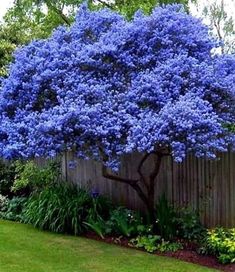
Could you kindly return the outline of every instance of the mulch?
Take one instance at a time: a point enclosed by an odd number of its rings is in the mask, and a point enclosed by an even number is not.
[[[160,252],[153,253],[159,256],[164,256],[171,257],[184,261],[204,266],[226,272],[235,272],[235,264],[224,265],[220,264],[214,256],[205,255],[201,255],[196,252],[196,248],[197,246],[196,244],[192,244],[184,243],[184,249],[183,249],[176,252],[158,253]],[[104,242],[110,244],[114,244],[125,247],[129,248],[133,248],[130,244],[129,246],[129,241],[127,238],[119,237],[121,238],[111,237],[106,237],[103,239],[97,235],[93,233],[87,233],[84,237],[91,239]],[[137,250],[141,250],[143,249],[139,249]]]

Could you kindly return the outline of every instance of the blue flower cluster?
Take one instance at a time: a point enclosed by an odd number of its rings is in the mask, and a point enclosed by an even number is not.
[[[1,82],[0,101],[0,155],[5,158],[48,156],[53,156],[66,150],[72,150],[80,157],[102,160],[113,169],[117,169],[121,155],[135,151],[148,152],[162,148],[169,149],[176,161],[182,161],[189,151],[199,157],[204,156],[214,158],[217,151],[226,151],[230,143],[234,144],[234,138],[224,124],[235,123],[235,56],[218,56],[211,53],[218,43],[209,36],[207,27],[199,20],[185,13],[180,5],[170,5],[163,8],[157,7],[149,17],[137,12],[132,21],[127,21],[120,15],[105,9],[100,11],[90,11],[83,5],[78,12],[76,21],[70,29],[62,27],[56,30],[49,39],[34,41],[16,52],[15,59],[10,68],[9,77]]]

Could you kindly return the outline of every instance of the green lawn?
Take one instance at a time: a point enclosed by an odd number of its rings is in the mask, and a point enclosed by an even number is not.
[[[179,261],[175,259],[157,256],[152,255],[135,250],[128,249],[91,240],[84,238],[61,235],[39,231],[29,226],[21,224],[4,221],[0,221],[0,272],[88,272],[92,271],[97,272],[157,272],[155,271],[163,272],[209,272],[214,270]]]

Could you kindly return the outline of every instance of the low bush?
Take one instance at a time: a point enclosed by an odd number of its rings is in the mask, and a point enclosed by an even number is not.
[[[8,198],[5,196],[0,194],[0,212],[4,211],[6,208],[8,204]]]
[[[130,245],[131,245],[137,248],[142,248],[146,250],[147,252],[151,253],[155,251],[164,252],[174,252],[178,250],[183,248],[181,244],[179,243],[166,241],[163,239],[161,239],[161,236],[155,235],[147,235],[143,236],[138,236],[137,238],[133,239],[130,240]]]
[[[195,210],[190,207],[175,208],[169,203],[164,194],[159,200],[156,206],[156,221],[157,229],[159,233],[163,238],[167,240],[171,240],[176,237],[182,238],[191,241],[197,241],[203,238],[206,233],[206,229],[202,225],[200,221],[199,215],[196,210]]]
[[[123,207],[119,207],[112,211],[111,210],[110,218],[106,223],[110,228],[113,233],[117,235],[121,235],[127,237],[133,237],[143,232],[146,232],[150,227],[144,225],[143,218],[140,214],[131,210],[127,209]]]
[[[200,221],[199,214],[193,209],[189,207],[185,207],[178,209],[178,211],[174,219],[177,231],[177,236],[184,239],[191,241],[199,241],[203,239],[206,234],[206,230],[203,226]]]
[[[16,171],[15,167],[15,163],[9,162],[7,162],[7,163],[2,160],[0,160],[0,194],[6,196],[11,197],[14,195],[11,190],[11,188],[14,182]]]
[[[87,230],[91,230],[93,231],[103,239],[104,239],[105,235],[111,234],[112,230],[111,226],[107,223],[107,219],[108,221],[110,217],[110,212],[113,208],[113,206],[110,201],[106,198],[93,193],[91,193],[92,197],[92,204],[88,212],[88,216],[87,217],[83,223],[85,227]]]
[[[235,228],[229,229],[219,228],[217,228],[212,230],[208,230],[207,235],[205,242],[206,251],[214,255],[218,258],[219,262],[223,264],[234,263],[235,263]]]
[[[4,206],[3,203],[1,208],[0,215],[0,216],[2,219],[15,221],[23,222],[24,220],[24,212],[27,201],[27,198],[25,197],[14,197],[11,199],[7,199],[5,198],[4,202]]]
[[[15,173],[16,171],[14,182],[11,188],[11,191],[18,194],[23,191],[30,193],[36,190],[39,190],[54,183],[56,181],[58,182],[60,174],[60,167],[58,162],[56,161],[50,161],[46,166],[42,167],[37,166],[33,161],[28,161],[24,162],[16,161],[15,166]]]

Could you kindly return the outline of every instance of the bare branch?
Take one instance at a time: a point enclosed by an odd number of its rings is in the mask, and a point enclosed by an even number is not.
[[[138,184],[139,180],[123,178],[112,174],[108,173],[107,167],[103,165],[102,168],[102,173],[105,178],[119,182],[127,184],[131,186],[137,193],[140,198],[145,204],[148,208],[150,208],[148,198],[142,189]]]
[[[50,8],[52,10],[61,17],[61,18],[69,27],[71,24],[69,18],[63,13],[63,9],[60,9],[56,7],[56,6],[52,4],[50,0],[48,1],[46,1],[46,3],[49,9]]]
[[[140,181],[144,184],[147,189],[148,190],[149,190],[149,186],[146,180],[142,171],[143,166],[145,162],[149,157],[152,154],[150,153],[146,153],[142,158],[138,166],[137,171],[140,177]]]
[[[102,165],[102,174],[105,178],[117,181],[119,182],[128,184],[132,186],[136,184],[139,180],[137,179],[131,179],[120,177],[119,176],[108,173],[108,170],[106,166],[104,165]]]
[[[113,9],[113,6],[106,2],[102,0],[97,0],[97,2],[98,2],[103,5],[104,5],[109,8],[112,9]]]

